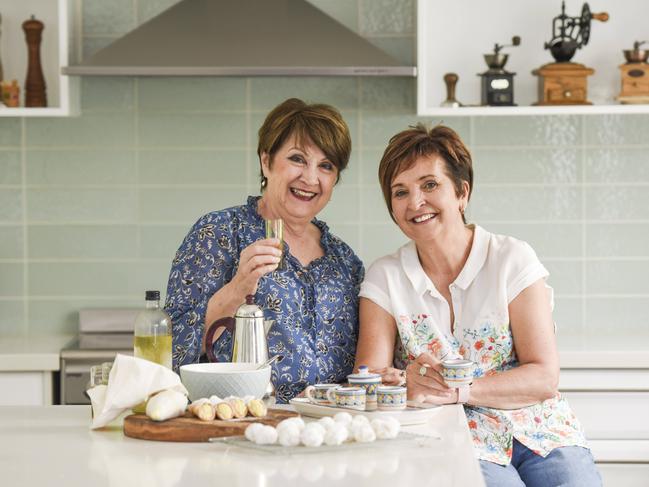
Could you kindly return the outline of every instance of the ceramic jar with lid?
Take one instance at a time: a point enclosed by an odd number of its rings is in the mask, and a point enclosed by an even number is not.
[[[361,365],[359,369],[358,373],[348,375],[347,379],[350,385],[362,387],[366,389],[366,402],[365,409],[368,411],[372,411],[377,409],[377,389],[380,384],[381,386],[381,374],[371,373],[370,374],[368,366]]]

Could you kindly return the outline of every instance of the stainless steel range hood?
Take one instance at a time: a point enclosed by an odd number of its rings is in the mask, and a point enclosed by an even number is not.
[[[62,68],[62,74],[104,76],[305,76],[416,76],[416,67],[402,65],[390,56],[304,0],[183,0],[79,64]]]

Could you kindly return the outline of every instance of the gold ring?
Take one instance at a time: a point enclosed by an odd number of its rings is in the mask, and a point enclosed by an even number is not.
[[[422,376],[425,376],[428,368],[425,366],[421,366],[419,370],[419,374]]]

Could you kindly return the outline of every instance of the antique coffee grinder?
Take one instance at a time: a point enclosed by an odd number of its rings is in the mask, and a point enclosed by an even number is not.
[[[624,55],[627,62],[620,66],[621,74],[621,91],[618,99],[622,104],[645,103],[649,103],[649,64],[646,62],[649,57],[649,50],[643,49],[639,49],[641,45],[647,43],[647,41],[635,41],[633,49],[627,50],[623,50]]]
[[[494,44],[494,53],[483,55],[489,69],[485,72],[477,75],[481,77],[481,104],[492,106],[514,106],[514,93],[513,78],[516,73],[512,73],[505,70],[504,67],[508,59],[508,54],[502,54],[501,50],[505,47],[519,46],[521,40],[519,36],[513,36],[511,45],[504,45]]]
[[[535,105],[560,105],[591,104],[587,99],[587,76],[592,75],[594,70],[578,63],[570,62],[577,50],[587,44],[590,36],[591,20],[595,19],[605,23],[610,18],[607,12],[592,14],[587,3],[583,5],[581,15],[577,17],[570,17],[565,14],[565,1],[562,1],[562,9],[561,14],[553,19],[553,37],[544,47],[550,51],[556,62],[543,65],[539,69],[533,70],[532,74],[539,76],[539,100]]]

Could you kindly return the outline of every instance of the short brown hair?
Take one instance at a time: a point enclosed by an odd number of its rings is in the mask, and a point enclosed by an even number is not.
[[[439,125],[429,128],[419,122],[417,125],[398,133],[391,138],[380,162],[378,174],[384,198],[392,219],[391,185],[399,174],[411,168],[419,157],[438,156],[444,161],[445,171],[454,184],[457,197],[462,195],[462,184],[465,180],[469,185],[469,191],[468,198],[470,198],[473,184],[473,174],[471,154],[457,133],[447,126]]]
[[[322,151],[338,170],[338,179],[340,174],[347,166],[351,151],[351,138],[349,129],[338,110],[327,104],[308,104],[298,98],[291,98],[281,103],[268,114],[258,133],[259,139],[257,152],[261,163],[261,156],[264,152],[269,155],[271,164],[274,155],[289,137],[295,135],[297,142],[301,144],[309,140],[319,147]],[[263,183],[263,171],[261,177]]]

